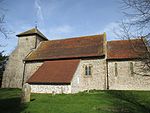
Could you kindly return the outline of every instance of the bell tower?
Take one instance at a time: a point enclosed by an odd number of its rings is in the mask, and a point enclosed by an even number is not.
[[[2,87],[19,88],[23,87],[22,86],[23,76],[24,65],[24,61],[23,61],[27,55],[35,49],[36,49],[38,45],[41,41],[44,41],[49,40],[36,28],[34,28],[24,32],[17,35],[18,37],[18,44],[14,51],[13,51],[9,57],[8,63],[7,63],[3,78],[2,83]]]

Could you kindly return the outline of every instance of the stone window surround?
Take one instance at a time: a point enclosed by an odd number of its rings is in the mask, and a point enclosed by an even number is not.
[[[115,63],[115,77],[119,76],[118,75],[118,65],[119,64]]]
[[[83,67],[83,76],[86,77],[92,77],[93,69],[92,70],[93,66],[92,64],[84,64]]]
[[[129,62],[128,70],[129,68],[128,74],[130,77],[134,77],[134,63],[133,62]],[[114,64],[114,71],[115,69],[114,74],[115,72],[115,77],[118,77],[118,63],[116,61]]]
[[[133,62],[130,62],[130,76],[133,77],[134,75],[134,67]]]

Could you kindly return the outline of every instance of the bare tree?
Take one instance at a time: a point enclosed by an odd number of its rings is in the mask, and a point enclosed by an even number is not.
[[[8,9],[5,9],[3,5],[5,0],[0,0],[0,34],[1,38],[0,36],[1,40],[2,38],[5,39],[9,38],[9,34],[11,33],[8,29],[6,23],[5,15],[7,10]],[[4,45],[0,43],[0,47],[3,46],[4,46]]]
[[[149,28],[150,24],[150,0],[122,0],[123,8],[124,13],[123,11],[124,15],[125,13],[125,18],[122,22],[122,29],[123,31],[121,32],[125,34],[123,36],[126,38],[134,36],[141,36],[141,35],[146,37],[146,38],[150,38],[145,36],[150,36],[150,26]]]
[[[3,36],[4,34],[4,38],[8,38],[8,34],[9,34],[8,30],[6,28],[5,23],[4,19],[5,21],[5,16],[4,15],[0,15],[0,32]]]
[[[147,49],[140,57],[140,59],[144,62],[143,65],[145,71],[150,70],[150,48],[149,50],[150,44],[150,0],[122,0],[121,2],[122,6],[123,4],[122,9],[125,16],[124,20],[122,21],[120,25],[120,29],[119,33],[116,34],[123,39],[127,39],[130,40],[132,38],[139,38],[143,40],[143,38],[146,45]]]

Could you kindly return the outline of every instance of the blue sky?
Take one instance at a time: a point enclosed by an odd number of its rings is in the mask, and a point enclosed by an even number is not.
[[[1,38],[1,42],[2,44],[7,46],[2,48],[6,51],[5,53],[9,54],[17,45],[17,38],[15,35],[21,32],[23,32],[34,27],[36,22],[37,23],[38,29],[50,40],[80,36],[87,35],[91,35],[100,34],[104,32],[106,32],[107,36],[107,40],[111,40],[116,39],[116,37],[114,33],[114,29],[119,29],[118,24],[118,22],[122,20],[123,18],[123,14],[121,9],[121,5],[118,0],[5,0],[1,3],[1,7],[3,7],[7,9],[6,13],[5,11],[7,28],[12,31],[11,38],[6,40],[2,39]]]

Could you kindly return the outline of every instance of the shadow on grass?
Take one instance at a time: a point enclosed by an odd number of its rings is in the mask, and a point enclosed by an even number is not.
[[[114,112],[119,113],[150,113],[150,103],[144,103],[142,99],[141,101],[141,97],[137,96],[136,94],[131,91],[115,91],[111,90],[113,91],[105,91],[109,94],[118,99],[115,101],[113,101],[113,104],[116,109],[116,111]]]
[[[24,110],[27,106],[28,105],[20,104],[20,98],[18,97],[15,98],[11,98],[3,99],[0,100],[0,113],[19,113]]]

